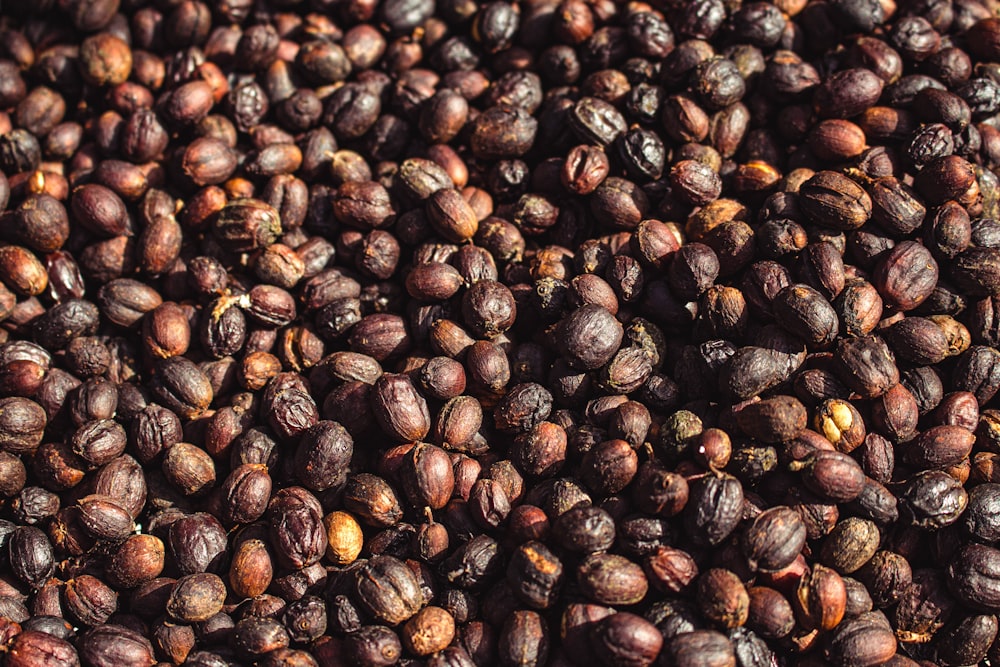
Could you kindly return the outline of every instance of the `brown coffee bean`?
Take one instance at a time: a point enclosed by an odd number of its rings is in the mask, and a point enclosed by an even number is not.
[[[795,626],[795,618],[791,606],[786,598],[774,589],[762,586],[753,586],[748,589],[749,602],[747,626],[762,636],[768,638],[779,638],[787,636]]]
[[[432,438],[436,444],[452,450],[462,451],[465,446],[473,440],[482,425],[483,419],[482,406],[478,400],[469,396],[455,396],[444,405],[438,415],[432,434]]]
[[[165,563],[165,548],[162,540],[152,535],[141,534],[129,537],[116,549],[106,567],[106,573],[112,585],[126,589],[133,588],[152,580],[161,574]]]
[[[425,437],[430,429],[430,417],[426,403],[413,386],[409,378],[404,375],[390,375],[386,374],[376,381],[373,392],[373,407],[375,415],[383,429],[388,435],[403,441],[420,440]]]
[[[451,643],[455,635],[455,621],[451,614],[444,609],[434,606],[429,606],[422,609],[405,623],[402,629],[402,638],[404,646],[412,653],[419,656],[429,655],[444,649]]]
[[[514,611],[504,624],[498,640],[498,651],[501,665],[507,666],[520,665],[527,667],[533,667],[546,664],[549,651],[549,642],[547,626],[542,618],[536,611]]]
[[[947,567],[947,576],[949,589],[960,600],[976,609],[993,609],[996,605],[996,571],[998,551],[984,545],[972,544],[964,547]]]
[[[827,655],[832,664],[843,667],[852,666],[865,667],[883,663],[894,655],[897,644],[891,628],[872,617],[874,613],[870,612],[857,618],[844,622],[831,637]]]
[[[506,332],[512,325],[516,317],[516,302],[510,290],[499,282],[488,280],[481,280],[472,285],[462,296],[462,313],[464,321],[476,334],[491,339]]]
[[[79,502],[79,520],[82,526],[94,539],[115,542],[122,541],[135,530],[133,520],[127,509],[110,497],[98,495],[91,495],[83,497]]]
[[[464,281],[461,273],[450,265],[436,262],[417,264],[406,277],[406,285],[408,293],[414,298],[428,301],[443,300],[449,299],[459,291],[463,285]]]
[[[15,496],[23,490],[27,479],[27,472],[23,462],[19,457],[5,451],[0,454],[0,470],[3,474],[0,477],[0,494],[7,498]]]
[[[81,623],[90,626],[96,626],[105,623],[117,609],[117,594],[99,579],[90,575],[80,575],[66,583],[63,593],[64,600],[67,611]]]
[[[959,199],[975,182],[975,173],[971,164],[955,154],[935,159],[921,170],[915,183],[915,187],[925,199],[934,204],[940,204],[951,199]]]
[[[610,164],[607,154],[602,150],[596,147],[584,145],[579,145],[570,150],[560,173],[560,178],[563,185],[570,190],[581,195],[591,194],[608,175],[610,171]]]
[[[402,517],[403,512],[394,489],[384,479],[367,473],[361,473],[349,477],[344,493],[345,505],[347,509],[370,525],[389,526],[396,524]]]
[[[996,624],[991,615],[971,615],[965,617],[961,620],[953,623],[950,627],[943,631],[937,642],[938,660],[952,664],[968,660],[981,660],[985,657],[996,634],[995,628]]]
[[[8,549],[11,560],[11,570],[18,579],[32,586],[38,586],[53,573],[55,563],[52,545],[44,532],[38,528],[30,526],[19,526],[9,532],[8,543]]]
[[[184,357],[174,357],[162,360],[158,365],[158,372],[154,392],[165,405],[179,414],[188,418],[201,414],[209,405],[214,397],[214,393],[208,379],[200,369]]]
[[[184,495],[195,495],[212,487],[216,480],[216,471],[214,463],[208,453],[199,447],[189,443],[177,443],[166,451],[162,464],[163,472],[168,481],[180,490]]]
[[[899,496],[900,514],[901,518],[912,525],[930,528],[939,528],[955,522],[964,511],[968,502],[968,494],[962,486],[962,481],[944,471],[932,470],[922,472],[910,478]]]
[[[683,513],[684,523],[693,540],[699,544],[719,544],[734,530],[740,519],[744,495],[742,486],[736,478],[722,474],[707,477],[693,482],[690,489],[690,496]]]
[[[253,522],[260,518],[266,510],[272,487],[272,481],[265,466],[261,464],[244,464],[232,470],[221,485],[220,512],[221,518],[228,523],[237,524]]]
[[[695,629],[679,635],[666,642],[663,652],[667,659],[673,664],[689,667],[733,667],[737,664],[732,645],[726,636],[719,632],[712,630]]]
[[[883,335],[893,350],[900,358],[917,364],[928,365],[938,363],[948,356],[948,341],[943,330],[927,318],[915,317],[908,317],[887,328]]]
[[[947,467],[955,464],[966,458],[971,452],[976,437],[964,427],[949,425],[941,425],[928,429],[915,438],[904,450],[904,457],[908,463],[923,468],[930,468]]]
[[[77,651],[71,643],[48,632],[37,630],[24,630],[12,638],[7,657],[7,662],[14,667],[27,667],[40,664],[50,664],[56,667],[68,667],[81,664]]]
[[[537,130],[537,121],[523,108],[502,104],[493,107],[478,115],[472,123],[470,145],[475,156],[482,159],[496,159],[515,158],[527,152],[533,144]]]
[[[428,506],[433,509],[442,509],[450,499],[454,490],[455,481],[451,461],[444,449],[425,443],[417,443],[405,456],[400,469],[403,490],[412,504],[418,507]]]
[[[282,243],[276,243],[265,248],[257,258],[254,267],[255,273],[262,282],[286,289],[292,289],[304,276],[306,268],[304,262],[295,251]]]
[[[287,631],[276,618],[249,616],[238,621],[233,630],[231,642],[240,657],[251,660],[269,653],[286,648],[291,641]]]
[[[872,213],[872,201],[869,195],[853,181],[837,172],[821,171],[803,184],[800,189],[799,196],[800,205],[803,213],[816,224],[846,231],[859,228],[867,222]]]
[[[605,550],[611,547],[615,538],[614,520],[607,512],[599,508],[585,505],[567,510],[553,524],[553,534],[563,548],[571,551],[583,553],[593,553]]]
[[[757,516],[744,535],[743,542],[743,550],[751,566],[769,570],[779,570],[791,564],[801,551],[806,539],[806,527],[798,512],[788,507],[778,506],[767,510]]]
[[[13,291],[24,296],[34,296],[43,293],[48,285],[48,275],[45,268],[32,252],[23,247],[11,245],[0,247],[0,280]]]
[[[317,562],[321,559],[327,548],[326,532],[323,525],[323,513],[319,501],[303,487],[287,487],[272,495],[267,512],[270,527],[271,543],[279,562],[288,567],[301,568]]]
[[[866,398],[873,398],[883,394],[899,382],[899,372],[893,356],[884,340],[876,335],[839,341],[834,358],[834,370],[843,382],[851,389]]]
[[[698,578],[697,595],[699,608],[710,621],[726,629],[742,626],[747,621],[749,606],[749,599],[746,589],[734,573],[723,569],[709,569]]]
[[[790,285],[776,294],[772,303],[772,307],[779,323],[790,332],[801,338],[811,345],[822,347],[831,344],[839,332],[839,323],[836,312],[820,292],[806,285]]]
[[[747,405],[737,415],[737,421],[741,429],[753,438],[765,442],[780,442],[794,439],[806,428],[808,420],[807,411],[800,401],[790,396],[778,396]]]
[[[595,305],[583,305],[560,322],[560,337],[564,342],[568,361],[572,366],[586,370],[596,369],[608,362],[619,347],[624,333],[621,325],[607,310]]]
[[[971,247],[958,254],[950,265],[950,275],[959,287],[968,291],[970,295],[980,297],[995,294],[1000,286],[1000,255],[995,248]]]
[[[663,638],[656,626],[639,616],[626,612],[619,612],[598,621],[592,643],[600,658],[607,664],[627,664],[639,667],[652,664],[658,656],[663,644]]]
[[[828,119],[817,123],[811,131],[808,140],[810,149],[822,160],[833,162],[843,161],[860,155],[866,146],[866,139],[864,131],[857,125],[849,121],[837,119]]]
[[[621,556],[599,553],[589,557],[581,563],[577,570],[577,582],[584,594],[591,599],[601,604],[618,605],[634,604],[643,599],[648,589],[648,582],[640,566]]]
[[[470,239],[475,235],[478,229],[478,218],[468,202],[464,198],[458,190],[452,189],[441,189],[430,196],[427,201],[427,218],[434,229],[447,240],[457,243],[461,243]]]
[[[495,408],[494,413],[494,424],[500,430],[510,432],[525,432],[544,422],[551,412],[553,398],[550,392],[538,383],[529,382],[520,384],[510,390]]]
[[[179,579],[174,586],[167,603],[166,609],[171,617],[183,623],[190,623],[206,620],[221,610],[226,596],[226,588],[224,582],[217,575],[209,573],[187,575]]]
[[[356,576],[356,588],[361,604],[372,614],[381,620],[391,625],[397,625],[412,617],[421,608],[422,600],[418,582],[414,574],[404,563],[393,557],[384,555],[374,557],[358,570]]]
[[[353,439],[343,426],[335,422],[323,420],[303,432],[295,453],[295,467],[298,473],[298,477],[307,488],[318,492],[343,485],[347,478],[347,470],[354,451]]]
[[[821,565],[815,565],[812,571],[800,580],[793,602],[801,624],[810,629],[829,630],[837,627],[843,618],[846,610],[846,589],[842,577],[834,571]]]
[[[510,501],[502,484],[496,480],[484,479],[475,482],[470,489],[467,501],[468,510],[476,522],[488,529],[496,528],[505,521],[511,509]]]
[[[840,253],[832,243],[826,242],[811,243],[805,247],[799,258],[799,274],[804,282],[812,286],[823,294],[832,304],[845,287],[846,281],[843,259]]]
[[[117,194],[110,189],[96,184],[88,184],[77,189],[73,192],[70,204],[74,219],[80,222],[87,230],[104,238],[111,238],[131,232],[131,221],[125,204]]]
[[[82,662],[107,667],[117,664],[155,664],[152,644],[138,632],[122,625],[105,624],[90,629],[78,639],[77,648]]]
[[[873,283],[887,305],[905,311],[918,307],[930,294],[938,282],[938,265],[926,248],[915,242],[903,242],[896,245],[876,266]]]
[[[861,494],[865,481],[865,476],[860,466],[850,457],[838,451],[815,450],[802,461],[797,461],[790,465],[790,469],[802,471],[803,481],[810,490],[824,498],[837,502],[848,502]]]
[[[567,450],[567,437],[565,431],[560,427],[550,422],[542,422],[530,430],[517,436],[511,455],[512,459],[525,474],[543,477],[548,477],[559,471],[565,463]]]
[[[47,422],[45,411],[40,405],[29,399],[20,397],[10,397],[0,399],[0,446],[5,451],[12,454],[27,454],[33,452],[41,442]]]
[[[362,627],[349,635],[342,650],[361,664],[382,665],[390,665],[396,663],[402,655],[403,647],[397,634],[385,626],[371,625]]]
[[[191,337],[190,325],[187,315],[181,306],[172,302],[165,302],[155,308],[144,316],[142,326],[143,345],[154,357],[165,358],[183,355],[188,349]]]
[[[251,598],[263,594],[271,583],[274,571],[272,558],[265,542],[258,539],[247,539],[239,544],[234,551],[231,563],[229,567],[228,579],[232,592],[240,597]]]
[[[326,554],[327,558],[338,565],[347,565],[355,561],[361,553],[364,541],[364,537],[360,526],[353,516],[346,512],[336,511],[327,515],[323,521],[327,534],[328,544]]]
[[[817,431],[821,433],[835,446],[838,451],[849,453],[861,445],[867,435],[863,419],[861,415],[851,402],[834,398],[826,400],[818,406],[814,419],[814,425]]]
[[[215,234],[226,247],[233,251],[244,252],[266,247],[274,243],[282,229],[277,210],[260,200],[245,198],[232,200],[220,212],[213,227]]]
[[[660,546],[651,554],[647,556],[644,565],[644,570],[652,585],[659,590],[670,593],[680,593],[686,590],[698,575],[698,567],[691,555],[682,550],[668,547]]]
[[[704,205],[718,198],[721,193],[722,185],[720,176],[706,164],[695,160],[681,160],[671,168],[670,180],[678,196],[693,205]]]
[[[871,559],[877,550],[881,536],[877,527],[873,522],[856,517],[850,517],[838,523],[824,541],[821,557],[824,563],[834,568],[843,574],[851,574]]]
[[[864,584],[871,594],[874,604],[879,607],[889,606],[899,601],[912,582],[912,571],[909,562],[902,556],[890,551],[880,550],[858,572],[857,576]]]
[[[123,428],[117,423],[110,419],[98,419],[86,423],[73,433],[70,443],[73,452],[91,466],[96,467],[109,462],[123,453],[126,445],[126,436]]]
[[[824,117],[833,118],[849,118],[874,105],[882,93],[883,81],[869,69],[860,68],[842,70],[833,75],[817,87],[813,100],[814,109]]]
[[[563,579],[563,566],[559,558],[540,542],[530,541],[519,546],[512,557],[507,568],[507,581],[516,597],[523,602],[536,609],[546,609],[553,605],[559,594]]]
[[[88,83],[97,87],[118,85],[126,81],[132,69],[133,62],[132,53],[127,43],[110,33],[104,32],[85,39],[80,46],[80,52],[81,74]]]

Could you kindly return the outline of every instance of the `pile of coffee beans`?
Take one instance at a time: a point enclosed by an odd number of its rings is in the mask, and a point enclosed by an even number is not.
[[[987,0],[0,0],[0,667],[848,667],[1000,665],[1000,5]]]

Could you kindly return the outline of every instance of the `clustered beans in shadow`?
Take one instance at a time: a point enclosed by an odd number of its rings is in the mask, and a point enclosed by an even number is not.
[[[924,667],[1000,664],[1000,4],[981,0],[0,0],[0,666],[11,667]]]

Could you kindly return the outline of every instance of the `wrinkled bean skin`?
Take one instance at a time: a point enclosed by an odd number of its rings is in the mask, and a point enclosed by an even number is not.
[[[697,667],[970,665],[1000,662],[1000,315],[1000,22],[996,0],[674,0],[663,2],[588,0],[13,0],[2,4],[0,63],[0,667],[341,667]]]

